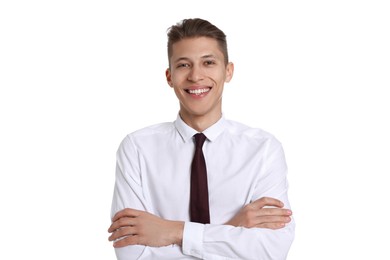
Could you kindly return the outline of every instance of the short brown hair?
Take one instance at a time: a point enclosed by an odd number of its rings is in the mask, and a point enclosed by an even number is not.
[[[227,65],[229,61],[227,48],[227,44],[226,37],[225,33],[214,25],[207,21],[199,18],[192,19],[185,19],[175,25],[170,27],[167,34],[168,38],[168,61],[172,54],[172,45],[177,42],[183,39],[189,38],[204,37],[208,37],[217,40],[220,49],[224,56],[225,65]]]

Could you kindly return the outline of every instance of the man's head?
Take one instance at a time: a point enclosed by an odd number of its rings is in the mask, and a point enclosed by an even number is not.
[[[229,61],[228,54],[226,36],[223,31],[218,28],[214,25],[207,21],[199,18],[193,19],[185,19],[173,26],[169,28],[168,33],[168,51],[169,67],[171,65],[170,59],[172,55],[172,45],[177,42],[184,39],[200,37],[206,37],[211,38],[216,40],[220,49],[224,56],[225,65],[227,65]]]
[[[166,71],[166,78],[169,85],[173,88],[180,103],[180,115],[185,122],[196,130],[201,131],[217,121],[221,116],[222,95],[225,83],[230,81],[233,75],[234,65],[228,60],[225,34],[213,25],[206,21],[199,19],[188,19],[177,25],[172,27],[168,34],[168,43],[169,67]]]

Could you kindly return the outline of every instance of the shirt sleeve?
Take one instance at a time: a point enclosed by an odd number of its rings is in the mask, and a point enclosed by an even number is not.
[[[281,260],[286,258],[294,237],[295,224],[293,219],[285,228],[275,230],[260,228],[249,228],[235,227],[227,225],[200,224],[187,222],[185,224],[183,236],[183,250],[184,254],[194,256],[203,259],[255,259],[265,260],[274,259]],[[287,196],[288,187],[287,178],[287,169],[283,149],[279,142],[275,140],[269,144],[265,160],[264,168],[258,179],[253,195],[252,200],[253,201],[262,197],[271,197],[279,199],[284,202],[286,208],[291,208]]]
[[[140,170],[139,155],[130,137],[128,135],[122,142],[117,152],[116,173],[115,184],[111,210],[111,218],[119,211],[126,208],[132,208],[147,211],[148,206],[142,192]],[[128,246],[120,248],[115,248],[115,252],[118,260],[124,260],[137,259],[144,253],[146,246],[135,245],[133,246]]]

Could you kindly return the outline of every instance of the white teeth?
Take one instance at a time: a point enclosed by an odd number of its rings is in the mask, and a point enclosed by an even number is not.
[[[191,89],[187,91],[191,94],[200,95],[200,94],[205,93],[210,91],[210,88],[207,88],[203,89],[195,89],[191,90]]]

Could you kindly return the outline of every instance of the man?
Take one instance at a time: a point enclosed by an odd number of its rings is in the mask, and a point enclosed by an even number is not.
[[[229,61],[225,33],[207,21],[200,19],[187,19],[176,25],[171,27],[168,33],[168,49],[169,67],[166,71],[167,82],[174,90],[180,104],[179,114],[173,123],[164,123],[145,128],[128,135],[118,148],[116,178],[112,208],[112,224],[109,229],[118,259],[285,259],[294,237],[294,229],[287,194],[286,164],[281,144],[269,133],[225,119],[222,114],[222,96],[224,83],[230,81],[233,75],[234,65]],[[208,174],[204,177],[199,177],[198,182],[205,184],[207,188],[195,186],[191,179],[198,174]],[[205,141],[200,147],[195,148],[199,133],[203,133]],[[200,156],[204,159],[197,167]]]

